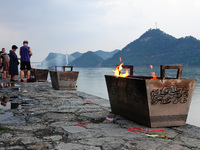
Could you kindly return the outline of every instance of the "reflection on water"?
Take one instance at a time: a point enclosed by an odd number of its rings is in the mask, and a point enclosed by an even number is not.
[[[6,107],[9,101],[10,101],[10,97],[5,97],[2,93],[1,95],[1,99],[0,97],[1,105],[5,107]]]
[[[11,82],[7,83],[0,83],[0,88],[6,88],[11,87],[11,90],[14,91],[21,91],[19,92],[23,93],[31,92],[31,90],[23,89],[25,88],[21,87],[21,85],[14,83],[9,83]]]
[[[2,92],[1,90],[0,97],[0,104],[1,102],[0,109],[8,110],[11,109],[16,109],[29,108],[33,106],[33,105],[26,102],[20,102],[22,103],[16,102],[19,100],[19,96],[13,95],[15,96],[7,94],[6,97]],[[30,90],[25,89],[20,85],[16,83],[12,83],[8,82],[10,83],[0,83],[0,89],[6,88],[10,88],[10,91],[20,91],[18,92],[22,93],[30,92]]]
[[[0,101],[1,101],[0,109],[6,109],[4,110],[13,109],[17,109],[18,108],[20,104],[15,102],[16,103],[12,102],[11,101],[10,97],[7,97],[2,94],[1,95]]]
[[[79,71],[79,74],[77,82],[78,90],[87,93],[98,96],[105,99],[109,100],[108,95],[105,79],[104,75],[113,75],[113,70],[116,68],[74,68],[74,71]],[[199,89],[200,91],[200,67],[183,67],[182,78],[190,78],[197,79],[196,85],[194,91],[190,108],[188,116],[187,123],[195,125],[200,127],[200,120],[199,116],[200,112],[200,94]],[[154,66],[152,70],[149,66],[145,67],[134,66],[134,75],[137,76],[151,76],[151,72],[154,71],[156,76],[160,77],[160,66]],[[176,78],[177,70],[169,70],[167,69],[165,73],[167,78],[168,77],[172,77]]]
[[[0,83],[0,88],[3,88],[15,86],[15,83],[9,83],[11,82],[7,83]]]
[[[18,98],[17,96],[7,97],[3,95],[5,94],[1,94],[0,101],[1,102],[0,109],[8,110],[11,109],[23,109],[33,107],[33,104],[31,104],[27,102],[20,102],[22,103],[16,102],[16,98]],[[13,103],[13,99],[14,97],[15,101]]]

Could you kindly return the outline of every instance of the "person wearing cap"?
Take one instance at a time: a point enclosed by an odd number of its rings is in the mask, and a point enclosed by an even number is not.
[[[21,82],[23,82],[23,73],[25,69],[29,70],[27,72],[27,82],[29,82],[30,74],[31,66],[30,62],[30,58],[32,55],[32,51],[30,47],[28,45],[28,41],[23,41],[23,45],[24,46],[20,47],[19,55],[20,53],[21,59],[20,74]]]
[[[3,66],[4,78],[3,76],[4,79],[8,77],[10,77],[9,72],[9,63],[10,59],[9,55],[5,52],[5,48],[2,48],[2,50],[3,54],[1,55]]]
[[[17,53],[15,53],[18,48],[16,45],[13,45],[12,48],[12,50],[10,50],[10,55],[9,53],[10,57],[9,68],[9,72],[11,76],[11,80],[9,81],[14,82],[16,82],[15,77],[15,75],[18,75],[18,66],[19,64],[18,59],[19,59],[16,54]]]

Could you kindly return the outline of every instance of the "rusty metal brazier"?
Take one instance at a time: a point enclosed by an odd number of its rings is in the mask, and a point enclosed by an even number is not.
[[[69,89],[74,90],[76,88],[76,84],[78,77],[79,72],[73,71],[72,72],[73,68],[72,66],[61,66],[63,67],[63,71],[57,71],[57,66],[56,68],[55,66],[56,70],[55,68],[56,71],[50,71],[50,75],[52,83],[52,87],[57,90],[65,90],[63,89],[71,90]],[[65,68],[71,68],[71,71],[65,71]]]
[[[141,124],[151,127],[159,127],[176,126],[185,125],[190,105],[196,81],[196,79],[181,79],[182,65],[161,65],[161,76],[154,80],[151,80],[152,77],[140,76],[135,76],[131,75],[127,77],[118,77],[110,75],[105,75],[107,86],[110,103],[112,112],[134,121]],[[165,69],[178,69],[177,78],[165,78]]]
[[[48,74],[49,70],[47,69],[43,69],[33,68],[35,69],[31,69],[30,76],[34,76],[35,80],[36,81],[40,82],[40,81],[44,82],[42,81],[47,81]],[[24,78],[27,78],[27,70],[24,70]]]
[[[36,81],[47,81],[48,74],[49,70],[47,69],[33,69],[34,74]]]

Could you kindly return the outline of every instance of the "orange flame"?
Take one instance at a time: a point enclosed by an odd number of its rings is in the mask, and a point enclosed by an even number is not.
[[[153,80],[157,79],[157,75],[156,77],[155,72],[151,72],[152,76],[151,80]],[[150,68],[153,69],[153,65],[150,65]]]
[[[119,58],[120,60],[121,63],[121,57]]]
[[[129,73],[127,69],[126,72],[123,74],[121,74],[121,77],[126,77],[130,74]]]
[[[121,70],[123,69],[123,63],[122,63],[116,67],[116,70],[113,70],[114,74],[114,76],[121,77],[126,77],[130,74],[129,73],[127,69],[126,72],[123,74],[121,74]],[[120,60],[121,62],[121,58],[120,56]]]

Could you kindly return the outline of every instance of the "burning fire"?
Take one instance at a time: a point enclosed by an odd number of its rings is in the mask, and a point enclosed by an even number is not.
[[[155,72],[151,72],[152,76],[151,80],[153,80],[157,79],[157,75],[156,77]],[[150,65],[150,68],[153,69],[153,65]]]
[[[114,74],[114,76],[121,77],[126,77],[130,74],[129,73],[127,69],[126,72],[123,74],[121,74],[121,70],[123,69],[123,63],[122,63],[116,67],[116,70],[113,70]],[[121,57],[119,58],[120,60],[121,63]]]

